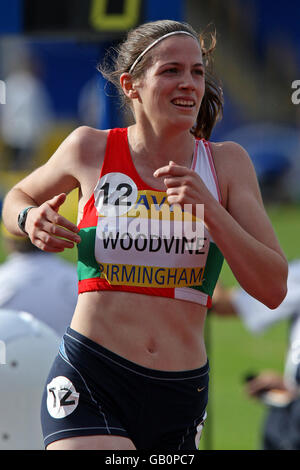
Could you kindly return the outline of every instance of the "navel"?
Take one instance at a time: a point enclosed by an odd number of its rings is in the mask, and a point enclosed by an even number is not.
[[[158,348],[157,347],[156,342],[153,340],[151,340],[148,344],[146,348],[148,353],[152,355],[153,354],[157,353]]]

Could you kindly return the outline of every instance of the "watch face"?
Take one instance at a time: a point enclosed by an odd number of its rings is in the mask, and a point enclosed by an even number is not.
[[[27,232],[25,230],[25,224],[27,217],[28,211],[32,208],[36,206],[31,206],[26,208],[21,212],[20,213],[18,217],[18,225],[21,230],[27,235]]]
[[[23,230],[24,232],[24,224],[26,219],[24,211],[23,211],[19,214],[18,219],[18,224],[22,231]]]

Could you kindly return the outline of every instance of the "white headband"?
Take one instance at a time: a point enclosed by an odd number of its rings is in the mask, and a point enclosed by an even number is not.
[[[197,38],[192,34],[186,31],[175,31],[166,34],[156,40],[147,47],[137,58],[132,65],[129,70],[129,73],[133,73],[132,72],[137,64],[149,50],[153,48],[156,44],[168,37],[178,34],[185,34],[190,36],[197,40]]]

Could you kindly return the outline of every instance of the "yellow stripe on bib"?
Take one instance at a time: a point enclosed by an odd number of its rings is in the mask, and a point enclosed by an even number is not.
[[[121,264],[101,263],[99,267],[101,273],[100,277],[105,279],[112,285],[122,285],[142,287],[149,287],[172,288],[194,286],[201,286],[203,279],[204,267],[190,268],[177,267],[171,268],[167,267],[145,266]]]

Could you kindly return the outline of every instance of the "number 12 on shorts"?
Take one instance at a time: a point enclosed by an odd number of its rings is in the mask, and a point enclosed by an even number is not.
[[[58,376],[53,379],[47,386],[47,408],[49,413],[52,417],[56,419],[60,419],[65,417],[69,415],[75,410],[78,405],[79,401],[79,394],[70,380],[62,376]]]

